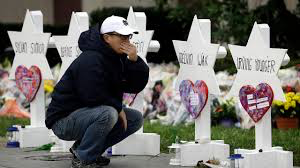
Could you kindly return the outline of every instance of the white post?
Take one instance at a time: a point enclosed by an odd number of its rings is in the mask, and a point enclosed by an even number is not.
[[[200,115],[195,121],[195,141],[200,142],[209,142],[211,139],[211,117],[210,106],[211,96],[208,92],[208,95],[207,102]]]
[[[133,108],[141,112],[143,111],[144,96],[143,98],[144,94],[144,91],[143,91],[138,94],[137,95],[133,104],[132,107]],[[143,133],[143,126],[136,132],[137,133]]]
[[[45,127],[45,102],[44,85],[44,81],[43,76],[42,78],[39,90],[38,91],[35,98],[30,104],[30,111],[31,115],[30,126],[33,127]],[[41,12],[42,11],[30,11],[31,16],[37,32],[39,33],[43,33],[43,16]]]
[[[30,11],[31,16],[37,32],[39,33],[43,33],[43,16],[41,12],[42,11]]]
[[[272,146],[272,136],[271,119],[271,106],[270,108],[264,116],[259,122],[255,124],[255,142],[256,150],[263,149],[263,151],[267,150],[271,150]]]
[[[199,142],[210,141],[211,139],[211,111],[210,113],[211,96],[209,92],[208,95],[207,102],[200,115],[195,121],[195,141],[201,141]],[[207,43],[211,43],[211,23],[209,19],[198,19],[202,35],[204,39]]]
[[[256,150],[263,149],[263,151],[267,150],[271,150],[272,146],[272,137],[271,118],[271,106],[270,108],[264,116],[259,122],[255,124],[255,137],[256,141],[255,146],[256,144]],[[268,47],[270,47],[270,29],[268,25],[266,24],[259,24],[259,26],[263,39]]]
[[[41,80],[40,88],[39,89],[37,93],[35,99],[30,103],[31,121],[30,119],[31,124],[29,124],[33,127],[45,127],[45,103],[44,84],[44,80]]]
[[[75,12],[76,17],[81,31],[85,31],[89,29],[89,20],[88,13],[86,12]]]
[[[211,43],[211,21],[208,19],[197,19],[199,20],[199,24],[202,34],[202,35],[204,39],[207,43]]]

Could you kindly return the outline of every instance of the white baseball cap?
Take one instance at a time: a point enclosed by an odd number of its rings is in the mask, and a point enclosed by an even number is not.
[[[122,17],[116,16],[113,15],[105,19],[102,24],[100,29],[100,33],[103,34],[112,32],[116,32],[122,35],[127,35],[134,34],[132,33],[138,34],[138,31],[135,29],[131,28],[128,24],[127,20]]]

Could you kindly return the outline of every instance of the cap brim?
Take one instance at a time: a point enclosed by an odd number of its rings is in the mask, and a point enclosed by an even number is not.
[[[116,32],[122,35],[123,35],[138,34],[138,30],[132,28],[128,26],[124,28],[117,31]]]

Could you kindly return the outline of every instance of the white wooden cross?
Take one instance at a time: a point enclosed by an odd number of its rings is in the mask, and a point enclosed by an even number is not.
[[[274,93],[274,99],[277,100],[285,101],[284,93],[283,92],[280,81],[277,76],[277,73],[281,65],[285,55],[287,51],[286,49],[280,49],[270,48],[269,26],[265,24],[259,25],[255,22],[251,33],[246,46],[229,45],[230,50],[236,67],[238,71],[235,80],[231,89],[229,95],[235,96],[239,96],[239,91],[243,85],[251,85],[255,87],[261,83],[265,83],[269,84],[272,88]],[[255,125],[256,141],[256,149],[270,150],[272,148],[271,111],[271,106],[270,108],[263,118]]]
[[[138,30],[139,32],[138,34],[134,34],[131,40],[129,41],[132,43],[136,46],[137,50],[137,54],[143,59],[145,63],[147,63],[146,56],[148,52],[158,52],[160,46],[159,42],[155,40],[151,40],[153,36],[154,31],[152,30],[146,30],[146,16],[144,12],[134,12],[132,7],[130,7],[127,19],[129,26]],[[140,111],[143,111],[144,92],[142,91],[137,95],[133,104],[132,107]],[[141,133],[142,131],[142,127],[138,132]]]
[[[237,76],[229,94],[237,97],[240,88],[245,85],[251,85],[255,87],[260,83],[266,83],[272,87],[275,99],[285,101],[285,97],[281,88],[280,82],[276,75],[280,67],[288,63],[289,59],[288,55],[286,53],[287,49],[278,49],[270,48],[270,27],[266,24],[259,24],[255,23],[254,25],[246,47],[242,46],[229,45],[236,66],[238,70]],[[251,167],[262,168],[266,167],[281,168],[283,167],[288,168],[293,168],[293,153],[289,151],[283,151],[283,147],[272,147],[271,109],[271,106],[262,119],[255,124],[255,150],[239,149],[235,149],[235,153],[241,154],[245,157],[239,162],[240,166],[246,168]]]
[[[81,51],[79,48],[78,44],[78,40],[81,33],[89,29],[89,25],[88,14],[85,12],[75,12],[77,13],[72,12],[72,14],[67,36],[53,36],[54,42],[61,58],[62,62],[60,73],[58,80],[59,81],[67,69],[74,60],[80,55]]]
[[[141,129],[113,147],[111,152],[115,155],[158,155],[160,152],[160,135],[153,133],[143,133],[143,127]],[[157,52],[159,48],[159,42],[151,40],[154,32],[153,30],[146,30],[146,16],[144,12],[133,12],[132,6],[130,7],[127,19],[129,26],[138,30],[140,34],[134,34],[131,40],[131,44],[132,42],[137,48],[138,55],[147,63],[146,58],[147,52]],[[132,107],[136,109],[141,112],[143,111],[143,107],[144,95],[143,91],[137,95]],[[133,145],[136,148],[132,148]]]
[[[146,30],[146,16],[144,12],[134,12],[132,7],[130,7],[127,19],[129,26],[133,28],[138,30],[139,32],[138,34],[134,34],[131,40],[129,41],[132,43],[136,46],[137,50],[137,54],[147,63],[146,57],[148,50],[154,31],[152,30]],[[142,112],[143,110],[144,92],[142,91],[137,95],[133,104],[132,107]],[[138,132],[138,133],[142,133],[143,132],[143,128],[141,128]]]
[[[41,11],[31,11],[27,10],[23,25],[21,32],[12,31],[8,31],[9,37],[11,41],[13,48],[15,52],[15,56],[11,70],[9,78],[13,80],[15,79],[15,72],[16,68],[20,65],[25,65],[28,69],[33,65],[38,66],[41,71],[42,77],[42,81],[39,89],[34,100],[30,103],[31,123],[31,127],[45,127],[45,110],[44,87],[44,79],[53,79],[53,77],[45,55],[46,55],[47,48],[49,40],[51,33],[43,33],[43,17]]]
[[[183,41],[173,40],[174,47],[180,64],[179,74],[178,75],[175,86],[176,90],[179,90],[180,83],[184,80],[190,80],[195,84],[196,80],[201,80],[205,82],[208,88],[207,101],[200,115],[195,120],[195,141],[194,141],[179,145],[180,151],[180,160],[172,159],[170,160],[170,164],[185,166],[196,166],[199,160],[203,160],[205,162],[213,157],[224,161],[230,154],[229,145],[224,144],[224,140],[211,140],[211,116],[210,107],[212,94],[216,95],[220,95],[220,90],[215,75],[213,67],[217,58],[223,58],[227,55],[226,49],[218,44],[211,44],[211,23],[209,19],[197,19],[197,16],[194,17],[187,41]],[[193,102],[193,98],[189,101]],[[170,148],[174,148],[173,144]],[[183,103],[187,103],[184,100]]]
[[[60,55],[62,62],[59,77],[57,81],[59,81],[67,69],[74,60],[80,55],[81,51],[78,46],[78,40],[80,36],[81,33],[89,29],[89,21],[88,14],[85,12],[72,12],[71,20],[70,23],[68,31],[68,35],[64,36],[55,36],[51,37],[50,41],[55,44],[56,47]],[[55,145],[51,148],[50,152],[68,152],[69,148],[73,145],[74,141],[65,141],[58,139],[53,133],[52,135],[52,139],[55,143]]]
[[[174,47],[177,55],[180,66],[178,77],[176,83],[176,89],[177,91],[182,80],[192,80],[195,84],[196,80],[203,80],[207,84],[208,88],[208,99],[206,105],[203,110],[199,117],[195,120],[195,140],[205,140],[203,139],[211,140],[211,133],[210,110],[210,94],[220,95],[220,91],[215,75],[214,69],[213,69],[220,45],[218,44],[212,44],[210,38],[210,20],[198,19],[195,15],[192,24],[187,41],[183,41],[173,40]],[[209,32],[204,36],[201,32]],[[200,20],[202,21],[202,28],[200,24]]]

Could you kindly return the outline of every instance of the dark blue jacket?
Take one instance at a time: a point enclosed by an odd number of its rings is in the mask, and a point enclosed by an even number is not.
[[[50,129],[55,122],[62,118],[66,117],[77,109],[85,107],[92,107],[102,105],[108,105],[114,107],[119,113],[122,109],[122,101],[123,93],[137,93],[143,90],[148,81],[149,73],[149,69],[146,63],[139,57],[136,62],[130,61],[126,55],[119,55],[115,52],[100,38],[99,25],[98,25],[82,33],[79,39],[79,46],[82,52],[78,58],[74,60],[60,80],[57,84],[52,95],[52,100],[48,108],[46,115],[46,126]]]

